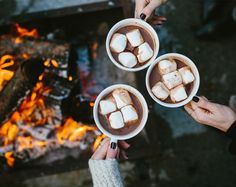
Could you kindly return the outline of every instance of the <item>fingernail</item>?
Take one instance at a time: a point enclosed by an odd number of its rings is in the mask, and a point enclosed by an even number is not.
[[[110,146],[111,149],[116,149],[117,144],[114,142],[112,142]]]
[[[141,12],[140,17],[142,20],[145,20],[146,16],[143,12],[142,14]]]
[[[200,99],[196,96],[194,96],[192,100],[197,103],[199,100]]]

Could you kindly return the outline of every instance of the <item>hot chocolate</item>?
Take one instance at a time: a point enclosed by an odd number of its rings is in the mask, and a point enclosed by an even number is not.
[[[195,79],[194,75],[192,72],[191,68],[183,61],[176,58],[169,58],[159,61],[153,68],[150,74],[149,81],[150,87],[152,92],[155,96],[156,97],[164,102],[169,103],[177,103],[182,101],[186,99],[191,94],[193,87]]]
[[[114,59],[122,65],[129,68],[135,68],[140,67],[144,65],[152,58],[154,54],[154,49],[158,46],[155,46],[155,43],[153,38],[149,32],[143,28],[139,26],[126,26],[117,30],[112,36],[110,41],[110,45],[111,53]]]
[[[141,104],[138,98],[132,93],[122,88],[119,88],[114,90],[110,93],[105,96],[100,100],[99,105],[98,118],[100,122],[104,129],[114,135],[124,135],[129,134],[129,133],[134,131],[140,124],[143,117],[143,109]]]

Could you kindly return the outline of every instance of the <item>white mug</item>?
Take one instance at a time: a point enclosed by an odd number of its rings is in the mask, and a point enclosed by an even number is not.
[[[159,39],[157,34],[153,27],[144,21],[140,19],[133,18],[129,18],[120,21],[113,26],[110,30],[107,36],[106,41],[106,50],[108,55],[110,59],[113,63],[115,65],[119,68],[123,70],[128,71],[134,72],[142,70],[146,68],[154,61],[158,54],[159,50]],[[110,48],[110,40],[114,33],[121,28],[125,27],[126,26],[138,26],[146,30],[152,36],[154,43],[154,47],[153,51],[154,51],[152,58],[145,64],[142,66],[135,68],[129,68],[122,65],[113,58]]]
[[[93,109],[93,114],[95,122],[95,123],[100,131],[112,140],[109,141],[113,142],[117,142],[119,140],[124,140],[129,139],[135,136],[145,127],[148,117],[148,107],[146,101],[141,93],[136,89],[128,85],[122,84],[117,84],[106,88],[97,96]],[[141,121],[137,128],[133,129],[135,130],[125,135],[114,135],[109,132],[105,129],[103,127],[99,120],[99,104],[102,99],[107,95],[117,88],[122,88],[133,94],[139,100],[142,107],[143,113]]]
[[[146,87],[150,96],[151,96],[154,101],[163,106],[171,108],[175,108],[183,106],[190,102],[195,95],[196,95],[200,85],[200,78],[198,70],[196,66],[191,59],[181,54],[175,53],[167,53],[169,54],[165,54],[159,57],[154,61],[148,69],[148,70],[146,74]],[[168,58],[172,58],[177,59],[183,62],[188,66],[192,69],[191,70],[195,77],[195,81],[194,81],[192,90],[187,99],[177,103],[167,103],[155,97],[156,96],[152,93],[150,85],[150,75],[153,70],[153,69],[157,64],[157,63],[161,61],[161,60],[168,59]]]

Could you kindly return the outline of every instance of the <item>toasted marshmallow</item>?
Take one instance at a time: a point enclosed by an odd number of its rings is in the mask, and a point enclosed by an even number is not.
[[[124,122],[129,124],[132,123],[136,122],[138,119],[138,115],[136,110],[132,105],[128,105],[124,107],[121,109],[121,111],[123,116]]]
[[[124,125],[124,121],[122,115],[120,111],[116,111],[118,112],[114,112],[110,114],[109,119],[110,124],[113,129],[119,129],[123,127],[124,127],[125,123]]]
[[[157,83],[152,87],[152,91],[155,96],[159,99],[161,100],[165,100],[169,95],[170,93],[168,89],[162,82],[159,82]]]
[[[178,70],[181,75],[183,82],[185,85],[190,83],[194,81],[195,79],[195,78],[189,67],[185,66],[187,67],[184,67]]]
[[[127,43],[127,39],[125,35],[119,33],[115,33],[112,38],[110,43],[110,47],[113,52],[118,53],[119,53],[125,50]]]
[[[167,74],[176,70],[177,69],[177,65],[175,61],[173,59],[172,61],[168,60],[162,60],[158,63],[158,67],[160,74],[165,75],[163,74]]]
[[[106,115],[110,113],[115,111],[117,109],[116,104],[114,100],[115,99],[109,98],[105,100],[101,100],[99,104],[100,106],[100,112],[102,115]]]
[[[188,97],[184,87],[182,84],[178,86],[170,91],[170,97],[173,102],[178,102],[184,100]]]
[[[145,43],[144,43],[138,47],[138,52],[137,57],[139,62],[142,63],[150,59],[153,55],[153,51],[152,49],[146,41]]]
[[[164,83],[168,89],[171,89],[181,84],[182,84],[182,79],[180,73],[177,71],[176,71],[163,75],[163,77],[162,78]]]
[[[128,40],[132,47],[136,47],[140,45],[144,42],[143,38],[139,30],[140,29],[135,29],[131,31],[126,34],[126,36]]]
[[[137,61],[136,57],[133,53],[129,52],[123,52],[119,54],[118,57],[120,63],[124,66],[130,68],[134,67],[137,63]]]
[[[132,104],[132,100],[128,91],[124,89],[120,88],[115,90],[112,92],[112,94],[116,102],[116,104],[119,109],[127,105],[128,105]]]

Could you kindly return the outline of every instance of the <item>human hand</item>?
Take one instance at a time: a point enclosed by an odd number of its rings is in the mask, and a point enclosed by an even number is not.
[[[140,18],[144,20],[150,19],[153,16],[151,16],[156,8],[157,8],[167,1],[168,0],[136,0],[135,11],[135,18]],[[154,24],[162,24],[165,20],[166,22],[166,18],[162,16],[157,16],[151,21],[154,22],[156,23]]]
[[[191,115],[193,119],[202,124],[208,125],[219,129],[224,132],[226,132],[229,128],[235,121],[236,119],[236,115],[231,108],[224,105],[222,105],[210,102],[207,98],[203,97],[194,97],[192,101],[186,105],[184,107],[187,112]]]
[[[129,148],[130,146],[131,145],[124,141],[118,141],[118,144],[113,142],[110,145],[110,140],[109,138],[105,138],[101,143],[99,147],[96,150],[92,156],[91,159],[97,160],[101,160],[110,159],[119,158],[119,156],[120,156],[125,159],[128,159],[127,154],[126,156],[125,150]]]

